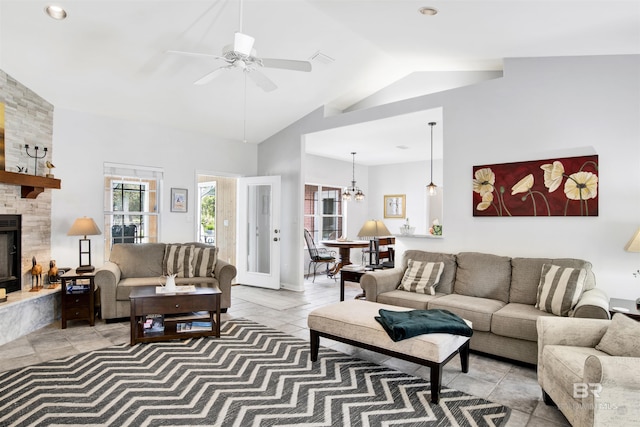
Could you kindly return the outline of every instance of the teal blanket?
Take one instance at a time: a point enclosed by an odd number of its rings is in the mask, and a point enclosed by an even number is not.
[[[462,318],[447,310],[435,309],[427,310],[395,311],[380,309],[379,312],[380,316],[374,317],[383,327],[393,341],[398,341],[423,334],[434,333],[446,333],[471,337],[473,331]]]

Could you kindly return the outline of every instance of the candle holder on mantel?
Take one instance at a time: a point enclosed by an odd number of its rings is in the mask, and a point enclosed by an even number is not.
[[[47,147],[43,147],[43,151],[42,156],[38,156],[39,147],[37,146],[34,147],[35,151],[35,154],[33,155],[29,153],[29,145],[25,143],[25,149],[26,153],[30,158],[34,158],[34,176],[37,176],[37,163],[39,159],[43,159],[46,155],[48,150]]]

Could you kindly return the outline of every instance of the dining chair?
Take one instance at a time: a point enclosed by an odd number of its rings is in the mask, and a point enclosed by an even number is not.
[[[310,258],[308,269],[307,277],[311,275],[311,269],[313,265],[313,282],[315,282],[315,277],[319,266],[324,264],[326,268],[325,273],[328,277],[333,277],[336,281],[336,277],[331,272],[336,261],[335,252],[327,250],[326,248],[317,247],[310,232],[306,229],[304,229],[304,235],[306,244]]]
[[[393,245],[395,244],[395,237],[387,237],[383,238],[380,238],[373,240],[373,245],[362,250],[362,265],[377,266],[373,268],[393,268],[395,264],[393,264],[395,252]]]

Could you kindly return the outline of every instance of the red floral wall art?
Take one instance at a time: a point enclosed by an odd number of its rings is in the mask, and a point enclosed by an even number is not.
[[[598,216],[598,155],[585,156],[478,166],[473,166],[473,216]]]

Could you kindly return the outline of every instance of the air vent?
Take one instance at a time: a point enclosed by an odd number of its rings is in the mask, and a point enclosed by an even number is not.
[[[310,58],[311,61],[315,61],[324,64],[330,64],[335,61],[335,59],[330,57],[327,55],[319,51],[315,52]]]

